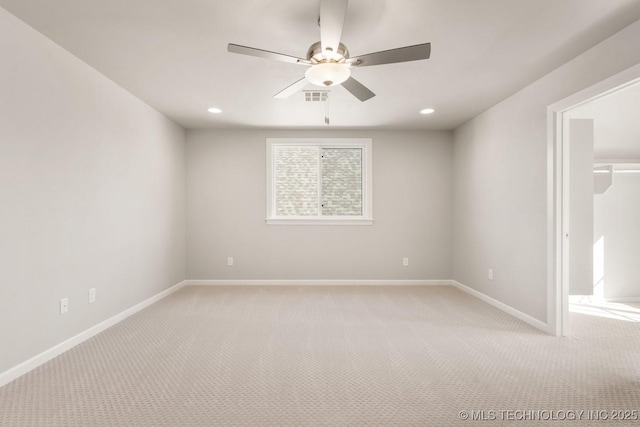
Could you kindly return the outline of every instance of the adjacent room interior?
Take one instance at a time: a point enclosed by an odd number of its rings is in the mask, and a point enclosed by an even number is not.
[[[584,292],[575,289],[570,298],[570,311],[626,321],[637,321],[640,317],[640,282],[636,266],[640,225],[638,221],[638,191],[640,183],[640,126],[637,120],[640,109],[640,85],[632,84],[574,108],[567,115],[572,120],[588,120],[593,133],[593,143],[588,146],[588,153],[585,157],[585,167],[592,166],[593,179],[583,179],[591,187],[585,190],[585,206],[576,207],[580,212],[591,211],[590,215],[581,215],[582,219],[588,219],[585,229],[585,235],[592,247],[592,251],[584,250],[586,264],[592,263],[591,268],[585,268],[589,277],[579,279],[592,285]],[[593,195],[587,198],[587,192]]]
[[[639,249],[640,173],[640,2],[636,0],[431,0],[427,1],[381,0],[90,1],[0,0],[0,344],[0,425],[457,425],[466,421],[558,421],[554,425],[639,419],[640,395],[640,279],[635,264]]]

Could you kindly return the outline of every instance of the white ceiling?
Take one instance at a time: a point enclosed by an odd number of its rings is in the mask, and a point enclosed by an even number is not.
[[[570,118],[577,118],[594,119],[594,158],[599,159],[625,159],[637,161],[640,157],[640,82],[621,90],[617,91],[587,103],[570,111]]]
[[[0,0],[0,5],[161,112],[188,128],[227,127],[297,128],[324,128],[324,104],[305,102],[301,93],[285,100],[272,99],[274,94],[303,76],[306,67],[229,53],[225,47],[231,42],[305,58],[307,48],[319,39],[319,0]],[[330,100],[331,128],[354,128],[452,129],[640,18],[640,0],[350,0],[342,39],[353,56],[425,42],[433,44],[430,60],[353,69],[354,76],[378,95],[363,104],[339,86],[331,89]],[[419,116],[418,109],[432,106],[437,112],[430,116]],[[212,115],[205,110],[212,105],[224,109],[223,115]]]

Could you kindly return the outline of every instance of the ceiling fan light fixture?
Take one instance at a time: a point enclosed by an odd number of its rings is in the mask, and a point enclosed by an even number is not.
[[[326,62],[311,66],[306,72],[305,75],[306,79],[312,84],[325,87],[338,85],[347,80],[350,76],[350,68],[346,65],[333,62]]]
[[[344,89],[363,102],[375,96],[373,92],[350,75],[352,65],[358,68],[376,65],[397,63],[429,59],[431,51],[431,43],[424,43],[371,53],[351,59],[348,49],[341,41],[349,0],[318,0],[320,4],[320,17],[318,21],[320,28],[320,41],[314,43],[308,48],[306,59],[276,52],[229,43],[226,48],[229,52],[309,66],[305,76],[274,95],[275,98],[283,99],[300,90],[308,83],[325,88],[341,84]]]

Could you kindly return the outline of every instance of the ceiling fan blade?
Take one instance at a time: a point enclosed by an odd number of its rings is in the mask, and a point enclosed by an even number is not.
[[[337,53],[339,46],[348,4],[348,0],[321,0],[320,13],[321,46],[323,51],[330,50]]]
[[[375,96],[375,93],[374,93],[358,81],[351,77],[341,84],[346,89],[357,98],[361,101],[365,101]]]
[[[430,43],[425,43],[416,45],[377,52],[349,59],[349,61],[352,65],[360,67],[367,66],[420,60],[429,58],[431,50]]]
[[[305,77],[302,78],[281,91],[274,95],[274,98],[282,99],[287,98],[295,93],[299,91],[308,84],[308,83]]]
[[[284,62],[301,64],[310,65],[310,61],[292,56],[260,49],[229,43],[227,48],[228,52],[236,53],[241,54],[275,60]]]

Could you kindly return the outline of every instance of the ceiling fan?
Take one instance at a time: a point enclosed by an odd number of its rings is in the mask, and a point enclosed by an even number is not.
[[[319,21],[321,36],[321,41],[312,44],[309,48],[305,59],[270,51],[228,43],[228,51],[230,52],[309,66],[304,77],[274,95],[275,98],[286,98],[300,90],[309,83],[323,87],[341,85],[362,102],[376,96],[373,92],[351,76],[351,68],[427,59],[430,57],[430,43],[426,43],[377,52],[359,56],[354,58],[350,57],[348,49],[340,40],[348,5],[348,0],[321,0]]]

